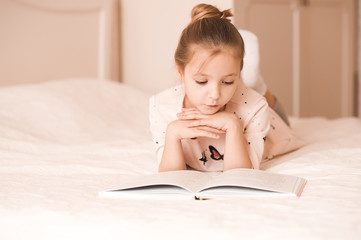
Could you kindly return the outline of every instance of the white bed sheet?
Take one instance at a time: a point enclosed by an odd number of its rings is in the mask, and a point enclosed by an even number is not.
[[[156,172],[157,167],[148,126],[148,94],[119,83],[93,79],[70,79],[45,83],[0,88],[0,222],[1,226],[0,239],[220,239],[361,239],[361,120],[356,118],[329,120],[323,118],[291,119],[293,129],[307,145],[296,151],[279,157],[263,164],[262,168],[270,171],[296,175],[306,178],[308,182],[301,197],[263,198],[251,198],[227,200],[189,201],[122,200],[97,198],[98,191],[115,187],[123,179],[129,176]]]

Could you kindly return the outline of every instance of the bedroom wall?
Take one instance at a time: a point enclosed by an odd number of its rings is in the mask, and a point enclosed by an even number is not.
[[[146,0],[120,0],[121,44],[121,80],[126,83],[147,91],[151,93],[156,93],[173,85],[177,82],[175,73],[173,55],[177,45],[178,39],[182,30],[190,22],[190,11],[196,4],[204,2],[200,0],[154,0],[150,1]],[[233,0],[208,0],[207,3],[215,5],[222,9],[233,8]]]
[[[357,57],[356,63],[357,61],[358,83],[357,100],[356,109],[357,107],[357,113],[358,117],[361,117],[361,85],[360,81],[361,71],[361,0],[358,0],[356,5],[357,7],[357,48],[358,52]]]
[[[69,0],[65,1],[49,0],[0,0],[0,86],[37,82],[76,77],[87,77],[119,80],[119,52],[118,48],[119,44],[119,15],[118,0]]]
[[[193,6],[204,1],[196,0],[176,0],[172,1],[162,0],[135,0],[131,1],[123,0],[119,0],[120,10],[121,48],[121,81],[147,91],[151,93],[155,93],[176,84],[177,81],[175,73],[173,56],[179,36],[182,30],[188,23],[190,19],[189,15]],[[357,3],[357,27],[358,31],[357,36],[357,44],[358,48],[357,53],[357,71],[361,73],[361,7],[360,0],[355,0]],[[211,0],[206,3],[214,4],[222,9],[234,8],[234,0]],[[357,103],[355,107],[355,111],[360,118],[361,116],[361,84],[359,84],[357,90],[358,94],[355,100]]]
[[[254,0],[250,1],[235,1],[236,16],[235,21],[237,27],[251,30],[259,37],[261,64],[261,72],[269,88],[277,97],[285,108],[286,112],[294,116],[303,117],[319,116],[333,118],[351,116],[355,115],[355,105],[357,101],[355,95],[354,76],[356,69],[354,62],[356,58],[355,26],[356,22],[356,0],[334,0],[330,1],[318,0],[301,1],[297,0]]]

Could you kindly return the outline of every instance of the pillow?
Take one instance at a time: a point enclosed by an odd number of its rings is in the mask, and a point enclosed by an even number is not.
[[[304,142],[297,137],[293,131],[281,118],[273,109],[269,108],[270,112],[270,128],[268,133],[266,137],[264,154],[263,155],[263,160],[269,160],[275,157],[295,150],[300,148],[300,147],[304,146]]]
[[[244,42],[245,52],[243,70],[242,68],[241,74],[243,83],[248,87],[253,89],[263,96],[266,93],[267,87],[260,73],[260,61],[259,44],[257,36],[253,33],[249,31],[245,30],[239,30]]]

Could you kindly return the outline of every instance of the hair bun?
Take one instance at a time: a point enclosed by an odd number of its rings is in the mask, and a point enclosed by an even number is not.
[[[212,5],[206,4],[198,4],[192,9],[191,14],[191,23],[195,22],[202,19],[209,18],[217,18],[224,19],[230,22],[230,19],[227,18],[233,16],[232,12],[231,14],[231,9],[226,9],[228,10],[221,11],[216,7]]]

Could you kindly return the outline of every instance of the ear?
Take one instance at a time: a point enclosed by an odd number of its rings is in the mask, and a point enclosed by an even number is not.
[[[177,77],[180,82],[184,81],[183,80],[183,71],[178,65],[174,66],[176,67]]]

